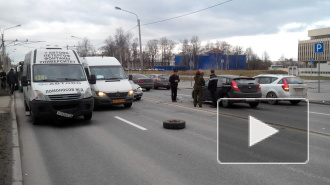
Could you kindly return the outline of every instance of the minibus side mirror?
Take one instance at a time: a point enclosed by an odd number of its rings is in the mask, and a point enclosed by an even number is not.
[[[28,86],[28,81],[27,76],[21,76],[21,82],[22,86]]]
[[[89,83],[92,84],[96,84],[96,76],[92,74],[90,77],[91,78],[88,78]]]
[[[132,80],[133,78],[133,76],[131,75],[129,75],[129,80]]]

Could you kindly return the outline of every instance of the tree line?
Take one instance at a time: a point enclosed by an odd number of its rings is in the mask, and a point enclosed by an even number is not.
[[[202,51],[212,49],[218,49],[222,51],[224,55],[246,55],[246,69],[253,70],[267,69],[272,63],[268,54],[266,51],[260,57],[255,53],[251,47],[244,50],[242,46],[233,46],[225,41],[208,42],[203,46],[198,36],[193,36],[190,38],[181,39],[178,43],[166,37],[162,37],[159,39],[155,39],[149,40],[142,50],[143,64],[144,68],[152,68],[156,65],[170,65],[170,61],[174,61],[174,55],[190,56],[195,62],[198,58]],[[98,54],[88,38],[84,38],[81,42],[78,42],[77,52],[81,57],[99,55],[116,57],[125,68],[140,68],[140,59],[139,42],[138,38],[133,38],[132,33],[126,32],[121,28],[117,28],[115,34],[109,37],[104,40],[104,45],[97,49],[102,52]],[[292,61],[293,64],[293,59],[287,59],[283,56],[278,60],[285,64],[289,62],[286,61]],[[180,49],[177,53],[174,50],[178,45]]]

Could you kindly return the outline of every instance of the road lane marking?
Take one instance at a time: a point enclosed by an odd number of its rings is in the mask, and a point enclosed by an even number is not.
[[[184,96],[191,97],[191,95],[182,94],[178,94],[176,95]]]
[[[148,130],[145,128],[140,126],[129,121],[117,116],[113,117],[117,119],[118,119],[133,126],[140,129],[146,131],[144,130]]]
[[[330,114],[323,113],[313,112],[309,112],[309,113],[323,115],[330,116]]]

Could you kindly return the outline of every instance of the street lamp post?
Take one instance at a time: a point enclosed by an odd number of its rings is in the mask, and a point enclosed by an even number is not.
[[[120,8],[121,7],[115,7],[115,9],[124,11],[135,15],[137,19],[137,21],[139,32],[139,37],[140,53],[140,61],[141,69],[141,73],[143,73],[143,63],[142,48],[141,36],[140,21],[137,15],[137,14],[134,13]]]
[[[18,27],[22,26],[20,24],[18,25],[4,29],[2,33],[1,32],[2,40],[1,44],[2,43],[1,45],[2,47],[2,56],[4,61],[5,57],[5,51],[4,36],[4,31],[10,29],[17,27]],[[6,69],[7,67],[5,61],[3,64],[3,68]]]

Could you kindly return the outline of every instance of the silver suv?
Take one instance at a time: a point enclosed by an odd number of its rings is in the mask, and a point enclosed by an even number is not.
[[[307,98],[307,86],[302,79],[298,78],[300,77],[286,75],[264,74],[259,75],[254,77],[261,87],[262,97],[265,98]],[[297,104],[301,101],[299,100],[291,100],[289,101],[293,104]],[[267,103],[273,104],[277,104],[278,100],[271,100]]]

